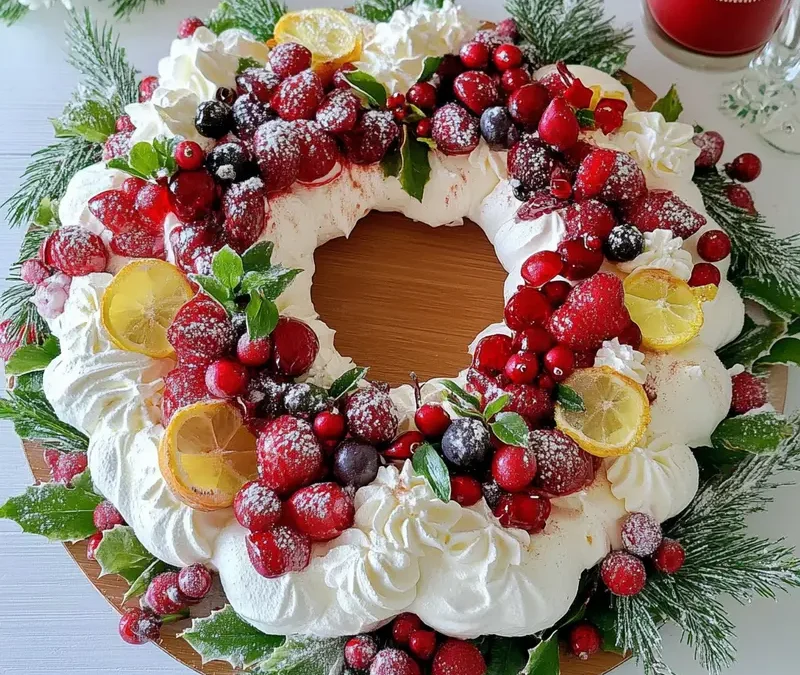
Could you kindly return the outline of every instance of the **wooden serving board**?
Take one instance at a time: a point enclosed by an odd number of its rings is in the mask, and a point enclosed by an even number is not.
[[[317,250],[313,300],[322,319],[337,330],[336,345],[339,351],[352,357],[358,364],[371,366],[370,379],[381,379],[396,385],[409,382],[409,373],[413,371],[423,380],[436,376],[453,376],[469,364],[468,346],[482,328],[502,320],[505,273],[480,228],[470,221],[461,227],[431,228],[396,214],[372,213],[361,221],[349,239],[336,239]],[[222,661],[202,664],[199,656],[177,634],[187,627],[188,622],[165,627],[160,648],[196,672],[208,675],[230,675],[235,671]],[[64,546],[95,587],[117,610],[122,611],[122,598],[128,585],[118,576],[99,577],[99,565],[87,559],[85,542]],[[562,653],[563,675],[602,675],[625,660],[615,654],[600,654],[585,662]],[[25,452],[36,482],[50,480],[40,447],[26,441]],[[631,83],[638,108],[648,109],[656,97],[644,84],[624,74],[622,79]],[[787,371],[778,368],[772,388],[781,395],[775,406],[782,410]]]

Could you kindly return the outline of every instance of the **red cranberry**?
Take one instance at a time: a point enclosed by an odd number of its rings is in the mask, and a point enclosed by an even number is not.
[[[717,165],[720,160],[724,150],[724,139],[717,131],[706,131],[695,135],[693,139],[694,144],[700,148],[700,153],[695,163],[696,167],[702,169],[710,169]]]
[[[253,339],[245,332],[240,338],[237,345],[237,357],[240,363],[246,366],[253,367],[260,367],[266,365],[269,361],[271,355],[272,347],[271,341],[268,337]]]
[[[432,120],[429,118],[424,118],[418,122],[415,130],[417,136],[423,138],[427,138],[431,136],[432,132]]]
[[[506,71],[521,66],[524,60],[523,54],[520,48],[512,44],[504,44],[496,48],[493,54],[493,61],[496,68],[500,71]]]
[[[161,620],[156,614],[149,610],[138,608],[127,609],[121,618],[119,625],[119,632],[120,636],[127,644],[138,645],[144,644],[150,641],[155,641],[160,640]]]
[[[423,661],[429,661],[434,655],[437,643],[436,632],[428,630],[416,630],[411,633],[408,644],[412,655]]]
[[[375,640],[371,636],[365,635],[360,635],[349,639],[345,645],[345,661],[349,667],[359,671],[365,671],[369,668],[378,652],[378,646]]]
[[[726,172],[732,179],[746,183],[751,182],[758,178],[762,169],[762,163],[758,156],[752,153],[743,153],[738,156],[730,163],[725,165]]]
[[[591,456],[580,448],[577,443],[561,431],[540,429],[530,433],[531,446],[536,456],[538,469],[534,483],[535,487],[552,496],[565,496],[581,490],[591,483],[594,478],[594,467]]]
[[[283,81],[272,98],[271,105],[281,118],[288,121],[303,119],[312,120],[316,111],[322,102],[325,94],[323,85],[318,75],[311,70],[305,70],[297,74],[289,77]]]
[[[273,72],[281,78],[287,78],[298,74],[311,67],[312,61],[312,52],[305,47],[297,43],[289,42],[277,44],[269,54],[269,63]]]
[[[313,541],[328,541],[337,537],[344,531],[352,526],[355,512],[352,498],[346,494],[342,487],[335,483],[329,482],[316,484],[298,490],[285,504],[286,513],[293,525]]]
[[[234,500],[233,509],[237,521],[244,527],[252,532],[264,532],[269,530],[279,522],[282,516],[282,505],[280,499],[275,491],[257,481],[252,481],[245,484],[238,492]]]
[[[287,495],[308,484],[318,475],[322,465],[322,450],[310,424],[300,419],[285,415],[270,422],[258,439],[257,448],[259,471],[262,483],[282,495]]]
[[[567,102],[562,98],[554,98],[543,112],[538,125],[539,138],[559,151],[563,151],[572,147],[577,143],[580,132],[580,127],[574,112]]]
[[[60,272],[69,276],[82,276],[97,272],[105,271],[108,260],[108,255],[102,238],[78,225],[62,227],[48,236],[45,244],[46,258],[45,263],[55,268]]]
[[[158,77],[154,76],[149,76],[142,79],[139,84],[138,91],[138,99],[140,103],[148,102],[152,97],[159,84]]]
[[[545,328],[541,326],[532,326],[517,333],[514,338],[513,345],[514,352],[530,352],[538,354],[547,352],[553,344],[553,338]]]
[[[153,578],[145,594],[145,602],[153,611],[162,616],[178,613],[187,606],[187,599],[178,588],[178,572],[165,572]]]
[[[198,601],[204,598],[210,591],[212,584],[212,576],[210,571],[203,564],[192,564],[180,570],[178,574],[178,588],[183,595],[193,601]]]
[[[485,375],[496,375],[503,371],[508,360],[513,352],[513,343],[512,338],[506,335],[498,334],[486,336],[482,338],[476,347],[473,357],[472,366]]]
[[[70,486],[75,478],[86,470],[88,466],[87,454],[84,452],[64,452],[59,455],[57,464],[51,471],[54,482]]]
[[[646,568],[640,559],[628,553],[616,551],[609,554],[604,560],[601,566],[601,578],[610,591],[617,596],[627,597],[636,595],[642,591],[646,583]]]
[[[503,527],[522,529],[532,534],[541,532],[545,527],[551,511],[551,505],[548,499],[536,494],[519,494],[504,494],[493,512]]]
[[[545,367],[556,382],[560,382],[568,378],[575,371],[575,355],[569,348],[564,345],[556,345],[545,354],[543,359]]]
[[[556,308],[565,302],[573,287],[566,281],[558,280],[546,283],[541,289],[553,307]]]
[[[459,504],[463,507],[469,507],[475,505],[482,497],[482,490],[480,482],[475,478],[468,476],[452,476],[450,481],[451,483],[451,499]]]
[[[275,329],[271,335],[272,343],[272,349],[271,364],[279,374],[294,378],[301,376],[308,371],[316,358],[319,350],[319,341],[313,330],[305,323],[297,319],[281,316]]]
[[[736,206],[746,211],[751,214],[755,215],[757,212],[752,195],[748,189],[742,185],[734,184],[726,187],[726,194],[730,202]]]
[[[521,270],[521,275],[528,284],[535,288],[539,288],[560,274],[563,266],[561,255],[553,251],[539,251],[528,258],[523,264]]]
[[[403,461],[411,458],[418,447],[425,442],[425,438],[419,431],[409,431],[404,433],[394,441],[389,446],[383,453],[386,458],[393,460],[398,460]]]
[[[451,422],[451,417],[441,404],[424,404],[415,412],[415,423],[417,427],[423,434],[426,438],[440,438],[448,428]]]
[[[492,475],[496,482],[503,490],[513,493],[522,491],[530,485],[536,475],[537,467],[535,455],[527,448],[508,446],[502,446],[495,454],[492,461]]]
[[[488,66],[491,54],[488,46],[479,42],[470,42],[462,46],[459,55],[462,62],[467,68],[474,70],[481,70]]]
[[[718,286],[721,282],[721,272],[716,266],[710,263],[703,262],[695,264],[692,270],[691,276],[688,282],[689,286],[698,287],[708,285],[713,285]]]
[[[418,664],[405,652],[398,649],[390,648],[386,648],[378,652],[369,670],[369,675],[420,675],[420,669]]]
[[[541,389],[549,391],[554,389],[557,383],[549,374],[545,373],[541,373],[536,380],[536,386]]]
[[[684,565],[686,558],[686,554],[682,545],[679,542],[665,537],[653,556],[653,561],[657,570],[663,573],[671,575],[677,573]]]
[[[503,73],[500,82],[500,88],[510,95],[531,82],[531,78],[528,72],[523,68],[514,68]]]
[[[764,380],[748,372],[743,372],[736,375],[732,378],[732,398],[731,409],[735,415],[742,415],[762,407],[768,403],[768,390]]]
[[[192,37],[198,29],[205,26],[204,22],[199,17],[187,17],[180,21],[177,33],[177,38],[182,39]]]
[[[408,90],[407,97],[408,102],[418,107],[423,110],[430,110],[435,107],[437,99],[437,89],[429,82],[421,82],[414,85]]]
[[[550,102],[550,96],[545,88],[537,81],[523,86],[512,93],[508,101],[508,109],[513,119],[519,124],[529,127],[536,127]]]
[[[233,398],[243,393],[249,380],[249,375],[246,368],[237,362],[225,359],[221,359],[214,362],[207,367],[205,378],[209,393],[216,398],[224,399]]]
[[[313,425],[314,434],[322,441],[339,441],[344,438],[346,431],[346,419],[342,414],[335,412],[327,411],[323,411],[314,418]]]
[[[418,630],[422,627],[422,623],[416,615],[409,613],[402,613],[395,618],[392,624],[392,637],[399,645],[407,645],[412,632]]]
[[[453,83],[453,89],[458,99],[470,110],[477,115],[481,115],[484,111],[496,102],[498,94],[496,85],[490,76],[483,72],[477,71],[468,71],[458,76]]]
[[[504,317],[506,325],[513,330],[517,331],[535,325],[542,325],[546,323],[552,313],[552,308],[546,297],[538,290],[528,287],[522,287],[508,300],[504,312]]]
[[[300,572],[308,566],[311,556],[311,541],[303,534],[285,526],[278,526],[267,532],[249,534],[246,539],[246,545],[249,558],[257,573],[267,578],[276,578],[290,572]]]
[[[648,514],[636,512],[628,515],[624,520],[621,527],[621,537],[624,548],[629,553],[638,557],[646,557],[652,555],[662,542],[663,536],[661,524]]]
[[[203,165],[205,160],[205,154],[200,145],[193,141],[180,141],[175,149],[174,157],[179,168],[186,171],[192,171],[200,169]]]
[[[210,213],[216,197],[216,185],[212,176],[208,171],[203,169],[195,171],[180,171],[171,180],[169,186],[173,211],[184,222],[191,222],[200,220]]]
[[[534,352],[528,351],[523,351],[512,355],[507,362],[504,369],[504,374],[509,380],[515,384],[532,384],[535,380],[539,372],[539,361],[538,357]]]
[[[602,251],[589,250],[581,241],[575,240],[561,242],[557,250],[561,255],[563,263],[562,275],[568,279],[575,281],[589,278],[599,271],[605,259]]]
[[[108,501],[102,501],[95,509],[93,515],[93,521],[96,528],[101,531],[109,530],[118,525],[124,525],[125,522],[123,517],[112,503]]]
[[[91,561],[94,561],[96,558],[96,553],[97,549],[102,541],[103,537],[103,532],[97,532],[89,537],[87,540],[86,551],[86,558]]]
[[[708,262],[718,262],[729,256],[731,252],[731,241],[728,235],[722,230],[710,230],[701,235],[697,243],[697,251],[699,256],[704,260]]]
[[[571,653],[578,658],[582,660],[587,660],[592,656],[600,651],[602,646],[602,637],[599,630],[593,625],[586,622],[581,622],[572,627],[569,634],[569,642]]]

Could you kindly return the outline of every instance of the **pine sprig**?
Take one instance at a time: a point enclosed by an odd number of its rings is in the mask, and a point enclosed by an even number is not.
[[[516,22],[526,50],[541,65],[562,62],[591,66],[613,74],[624,66],[632,47],[629,41],[634,31],[629,26],[619,30],[613,25],[614,17],[604,19],[604,4],[602,0],[506,0],[506,10]]]
[[[225,0],[213,12],[207,23],[210,30],[218,34],[229,28],[238,28],[246,30],[259,40],[265,41],[273,38],[274,28],[280,18],[289,11],[286,4],[278,0]]]
[[[0,0],[0,20],[9,26],[15,23],[28,13],[29,10],[27,6],[23,5],[17,0]]]
[[[150,1],[154,4],[163,5],[165,0],[111,0],[110,5],[114,12],[115,18],[129,18],[136,13],[142,13]]]
[[[355,5],[355,13],[361,17],[375,23],[388,21],[395,11],[406,8],[412,4],[414,0],[358,0]]]
[[[66,451],[86,451],[88,447],[88,439],[83,433],[60,420],[42,392],[38,391],[16,389],[8,393],[8,398],[0,400],[0,418],[13,422],[18,437],[40,443],[43,447]]]
[[[736,184],[717,169],[695,173],[694,181],[700,190],[707,212],[732,240],[732,267],[731,274],[732,278],[754,277],[758,279],[774,279],[780,290],[794,296],[800,296],[800,233],[784,238],[778,238],[773,227],[767,224],[763,216],[757,213],[752,214],[732,204],[727,195],[728,188]]]

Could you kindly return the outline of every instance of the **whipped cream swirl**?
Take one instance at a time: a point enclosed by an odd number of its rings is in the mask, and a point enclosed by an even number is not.
[[[691,253],[683,248],[683,239],[672,235],[672,231],[665,229],[659,229],[652,232],[644,233],[644,249],[642,253],[631,261],[618,264],[619,269],[628,274],[642,268],[651,268],[664,269],[680,279],[686,280],[690,278],[693,266],[693,258]]]
[[[602,346],[597,352],[595,357],[594,366],[599,367],[607,366],[640,384],[644,384],[647,377],[647,369],[644,363],[645,355],[626,344],[621,344],[618,338],[613,338],[612,340],[603,342]]]

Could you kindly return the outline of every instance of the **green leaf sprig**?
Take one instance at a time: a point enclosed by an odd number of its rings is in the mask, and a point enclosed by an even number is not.
[[[585,404],[580,394],[571,387],[562,383],[559,383],[556,390],[556,401],[565,409],[571,412],[586,412]]]
[[[151,142],[138,142],[130,150],[127,157],[117,157],[107,162],[108,168],[120,170],[144,180],[158,179],[172,176],[178,168],[174,155],[175,147],[179,141],[175,138],[166,138],[158,137]]]
[[[5,372],[7,376],[13,375],[18,376],[44,370],[60,353],[60,347],[57,337],[50,335],[42,345],[31,344],[20,347],[12,354],[5,366]]]
[[[356,388],[361,380],[365,378],[369,370],[367,367],[357,367],[348,371],[335,380],[328,390],[328,394],[334,401],[340,399],[345,396]]]
[[[348,72],[344,72],[344,77],[359,96],[360,95],[367,105],[377,109],[385,108],[388,98],[388,94],[385,86],[374,77],[366,72],[358,70]]]
[[[794,432],[794,426],[782,415],[770,412],[747,414],[729,418],[720,423],[712,434],[711,441],[715,449],[736,452],[743,452],[753,454],[773,453],[780,447],[781,443],[792,436]]]
[[[415,450],[412,459],[412,467],[417,474],[425,477],[433,491],[440,500],[446,503],[451,500],[451,488],[450,475],[447,466],[436,448],[429,443],[424,443]]]
[[[68,105],[60,117],[51,120],[57,138],[79,137],[93,143],[104,143],[108,137],[114,133],[116,120],[113,110],[109,103],[92,100],[78,100]]]
[[[667,122],[676,122],[683,111],[683,106],[677,91],[677,86],[673,84],[665,96],[657,100],[651,107],[651,112],[657,112],[661,113]]]

